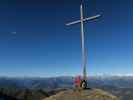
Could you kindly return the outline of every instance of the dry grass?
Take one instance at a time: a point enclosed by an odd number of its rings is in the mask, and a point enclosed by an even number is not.
[[[102,90],[98,89],[94,89],[92,90],[87,90],[77,91],[69,90],[61,92],[55,95],[48,98],[42,100],[119,100],[117,97],[110,94]]]

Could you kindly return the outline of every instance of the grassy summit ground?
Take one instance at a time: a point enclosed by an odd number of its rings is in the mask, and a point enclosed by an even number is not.
[[[113,95],[106,92],[102,90],[98,89],[91,89],[89,90],[76,91],[72,90],[63,91],[55,95],[48,98],[42,99],[45,100],[120,100],[115,96],[113,96]]]

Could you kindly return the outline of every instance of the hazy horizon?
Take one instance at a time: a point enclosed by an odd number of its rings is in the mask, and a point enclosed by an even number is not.
[[[10,76],[12,75],[8,76],[4,75],[6,76],[0,76],[0,78],[5,78],[3,77],[8,78],[52,78],[65,77],[76,77],[80,75],[73,75],[75,76],[70,75],[72,76],[66,75],[67,76],[63,75],[65,76],[61,75],[57,76],[59,75],[55,76],[32,76],[34,75],[30,76],[21,76],[23,75],[19,76]],[[114,74],[110,75],[112,74],[108,75],[110,74],[100,74],[98,75],[90,75],[86,76],[89,78],[90,77],[133,77],[133,74],[128,74],[124,75],[122,74],[118,74],[112,75]],[[82,76],[82,75],[81,74],[81,76]]]

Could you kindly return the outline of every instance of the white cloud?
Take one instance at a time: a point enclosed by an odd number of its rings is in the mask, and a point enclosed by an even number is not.
[[[17,34],[17,32],[11,32],[11,34]]]

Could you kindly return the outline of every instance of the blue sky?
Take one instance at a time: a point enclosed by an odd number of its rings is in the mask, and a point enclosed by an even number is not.
[[[37,76],[46,77],[67,75],[69,76],[73,75],[73,76],[82,74],[81,59],[81,45],[79,25],[75,25],[70,27],[66,27],[65,24],[67,22],[79,19],[79,10],[80,0],[31,0],[1,0],[0,3],[0,76]],[[84,4],[85,16],[92,16],[96,14],[102,14],[102,16],[99,20],[92,22],[85,23],[85,37],[86,39],[85,44],[87,49],[88,55],[87,67],[88,75],[99,75],[103,74],[116,75],[122,75],[133,74],[133,61],[132,63],[133,55],[133,28],[132,30],[133,22],[133,12],[132,0],[84,0]]]

